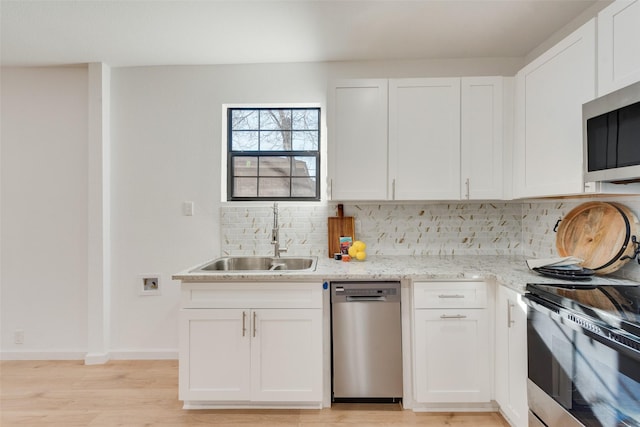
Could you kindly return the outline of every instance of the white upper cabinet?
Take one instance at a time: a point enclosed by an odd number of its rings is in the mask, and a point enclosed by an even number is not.
[[[340,81],[331,86],[329,97],[329,154],[330,197],[334,200],[431,200],[498,199],[503,198],[502,132],[502,77],[479,77],[475,78],[432,78]]]
[[[461,79],[461,176],[461,199],[503,199],[503,194],[503,85],[503,77],[471,77]]]
[[[331,86],[328,98],[329,110],[328,124],[330,145],[329,153],[330,198],[334,200],[386,200],[388,183],[387,162],[387,102],[388,92],[386,79],[359,79],[338,81]]]
[[[552,196],[582,193],[584,189],[582,163],[582,104],[595,98],[595,20],[592,19],[573,33],[522,69],[516,76],[516,116],[514,153],[514,197]]]
[[[427,78],[425,79],[398,79],[390,80],[389,89],[389,168],[392,200],[446,199],[460,199],[460,78]]]
[[[599,13],[598,18],[598,95],[601,96],[633,83],[640,81],[640,0],[618,0]]]

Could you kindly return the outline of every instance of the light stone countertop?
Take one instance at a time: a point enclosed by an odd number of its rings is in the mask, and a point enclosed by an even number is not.
[[[366,261],[341,262],[325,257],[319,257],[315,271],[302,271],[216,272],[206,273],[200,272],[192,273],[188,272],[205,263],[201,263],[171,277],[175,280],[190,282],[271,281],[378,280],[397,280],[408,279],[418,281],[493,280],[518,292],[523,293],[527,283],[572,283],[568,281],[543,276],[528,269],[525,262],[526,258],[521,256],[507,256],[493,255],[491,256],[369,256]],[[591,280],[575,282],[587,284],[638,284],[627,280],[613,278],[609,276],[594,276]]]

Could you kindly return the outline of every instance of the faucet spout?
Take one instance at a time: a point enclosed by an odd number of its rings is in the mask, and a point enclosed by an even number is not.
[[[289,250],[285,247],[280,247],[279,236],[279,225],[278,210],[278,206],[277,202],[274,202],[273,209],[274,220],[273,222],[272,237],[271,242],[274,246],[274,257],[279,258],[281,253]]]
[[[273,211],[274,219],[273,217],[274,222],[273,224],[273,228],[276,229],[278,228],[278,203],[276,202],[274,202],[273,207]]]

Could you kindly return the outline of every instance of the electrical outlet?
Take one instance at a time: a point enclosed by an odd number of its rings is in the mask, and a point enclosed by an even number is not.
[[[141,275],[141,282],[140,295],[160,295],[160,275],[148,274],[150,275]]]
[[[24,344],[24,331],[19,329],[14,331],[14,343],[17,344]]]

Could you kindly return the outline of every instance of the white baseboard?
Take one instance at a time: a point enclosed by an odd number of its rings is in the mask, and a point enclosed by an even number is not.
[[[0,353],[0,360],[83,360],[86,354],[85,352],[73,351],[4,351]]]
[[[143,351],[133,350],[124,350],[114,351],[107,353],[89,353],[78,351],[0,351],[0,360],[79,360],[84,361],[86,365],[103,364],[111,360],[178,360],[178,350],[170,350],[147,350]]]
[[[179,354],[177,350],[153,350],[149,351],[127,350],[110,351],[111,360],[177,360]]]
[[[222,403],[214,401],[185,401],[182,409],[189,410],[218,409],[283,409],[318,410],[323,408],[322,402],[226,402]]]

